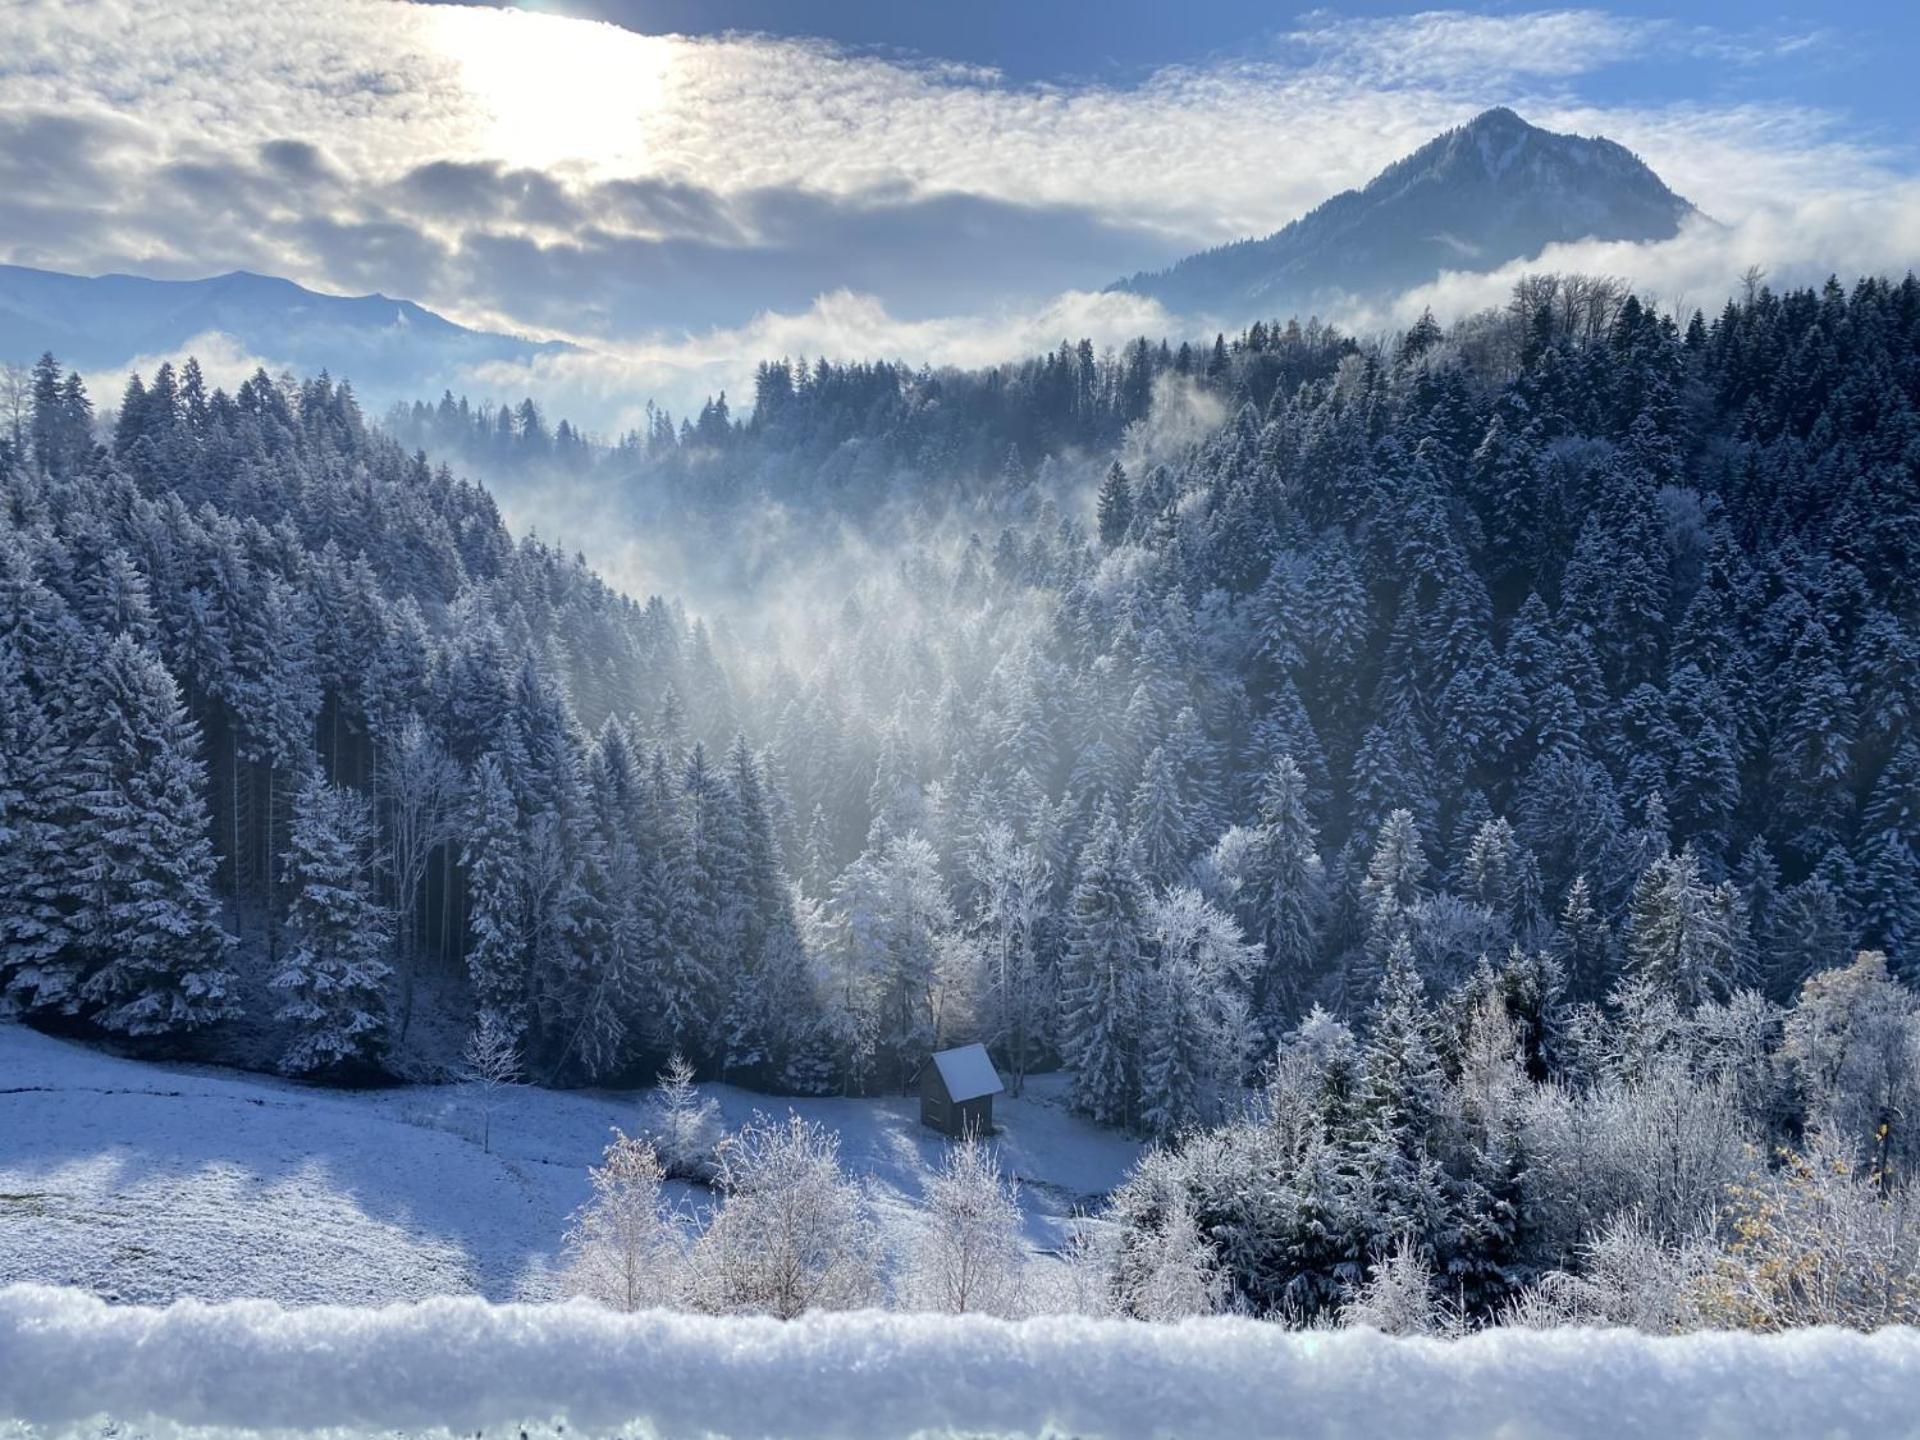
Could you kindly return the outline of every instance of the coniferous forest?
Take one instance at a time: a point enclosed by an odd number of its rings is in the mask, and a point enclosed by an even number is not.
[[[1505,309],[1372,341],[1283,320],[1209,342],[1079,346],[979,372],[789,359],[762,365],[753,400],[606,441],[522,406],[442,399],[368,421],[346,383],[257,374],[230,395],[167,365],[101,397],[47,355],[0,447],[0,977],[9,1007],[40,1028],[347,1084],[434,1075],[481,1026],[552,1087],[636,1081],[681,1054],[704,1076],[789,1095],[899,1091],[938,1045],[985,1040],[1008,1080],[1065,1069],[1084,1115],[1160,1142],[1114,1199],[1114,1274],[1164,1273],[1171,1247],[1204,1248],[1212,1284],[1254,1312],[1312,1320],[1364,1295],[1390,1321],[1408,1306],[1663,1327],[1682,1301],[1641,1281],[1719,1265],[1700,1240],[1736,1185],[1748,1242],[1898,1194],[1920,1162],[1920,280],[1751,292],[1715,316],[1667,314],[1613,283],[1535,276]],[[690,554],[754,551],[754,570],[716,574],[717,603],[622,594],[576,556],[508,530],[478,472],[503,489],[567,476]],[[1720,1322],[1793,1323],[1780,1291],[1727,1286]]]

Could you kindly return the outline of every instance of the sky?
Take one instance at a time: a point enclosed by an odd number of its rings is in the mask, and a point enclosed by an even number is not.
[[[1661,246],[1575,246],[1549,260],[1626,275],[1669,303],[1712,303],[1753,263],[1783,279],[1906,266],[1920,250],[1919,102],[1906,72],[1920,49],[1920,7],[1700,4],[1429,9],[1365,4],[1306,10],[1248,3],[874,0],[549,0],[516,8],[376,0],[134,3],[130,0],[0,0],[0,261],[68,271],[190,278],[246,267],[336,293],[404,295],[466,324],[579,342],[585,351],[473,376],[475,395],[534,393],[612,429],[656,396],[680,408],[778,353],[985,364],[1085,334],[1102,343],[1179,330],[1181,321],[1105,284],[1204,246],[1271,230],[1489,105],[1509,104],[1536,124],[1619,139],[1714,219]],[[1361,327],[1497,301],[1513,277],[1446,277],[1389,313],[1337,317]]]

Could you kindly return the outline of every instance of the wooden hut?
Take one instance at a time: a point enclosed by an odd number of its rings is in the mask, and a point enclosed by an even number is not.
[[[954,1139],[991,1134],[993,1130],[993,1097],[1005,1089],[983,1044],[972,1044],[935,1053],[920,1071],[921,1115],[923,1123]]]

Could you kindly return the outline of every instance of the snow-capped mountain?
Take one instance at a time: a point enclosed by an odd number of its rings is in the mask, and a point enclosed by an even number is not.
[[[1176,313],[1235,322],[1323,308],[1344,298],[1380,299],[1433,280],[1444,270],[1486,271],[1538,254],[1549,244],[1589,238],[1648,241],[1671,238],[1694,209],[1633,153],[1609,139],[1553,133],[1529,124],[1508,108],[1495,108],[1433,140],[1386,169],[1362,189],[1338,194],[1274,234],[1195,254],[1162,271],[1137,274],[1110,287],[1151,295]]]
[[[239,271],[196,281],[159,280],[121,274],[87,277],[14,266],[0,266],[0,359],[28,362],[49,350],[67,364],[89,371],[110,370],[226,340],[226,351],[305,374],[324,370],[352,381],[364,398],[428,394],[432,383],[455,383],[466,368],[493,360],[521,360],[564,345],[469,329],[409,301],[377,294],[354,297],[319,294],[289,280]]]

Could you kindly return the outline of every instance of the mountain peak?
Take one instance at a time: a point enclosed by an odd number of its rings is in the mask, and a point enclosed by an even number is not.
[[[1151,295],[1178,312],[1234,323],[1359,300],[1377,302],[1452,270],[1485,271],[1538,255],[1550,244],[1587,239],[1649,241],[1671,238],[1694,209],[1626,148],[1608,139],[1552,132],[1533,125],[1508,107],[1494,107],[1439,135],[1385,169],[1361,189],[1342,192],[1274,234],[1191,256],[1162,272],[1134,276],[1114,287]]]

